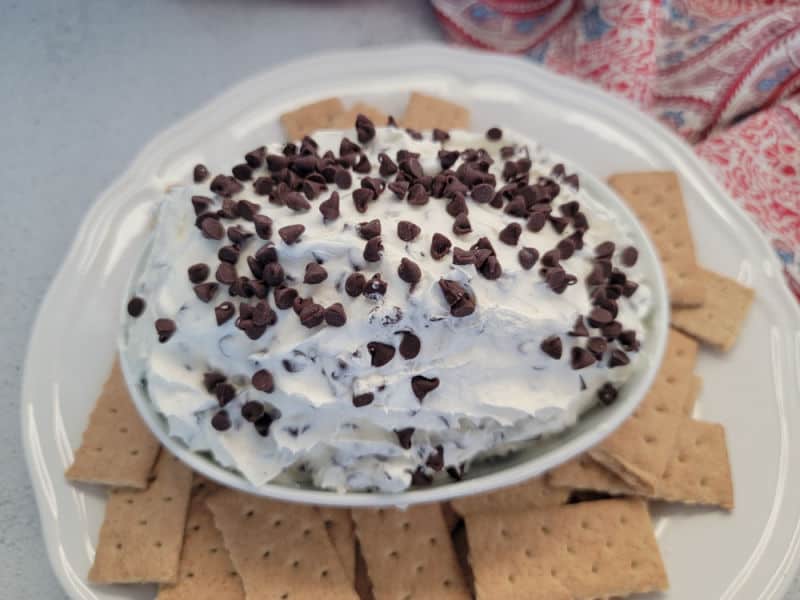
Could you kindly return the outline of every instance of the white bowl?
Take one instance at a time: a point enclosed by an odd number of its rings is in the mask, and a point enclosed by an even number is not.
[[[639,263],[648,275],[647,283],[651,287],[654,304],[648,321],[649,331],[639,356],[637,368],[632,376],[621,388],[618,399],[610,406],[598,405],[580,417],[576,425],[561,433],[535,441],[523,449],[501,458],[496,457],[475,463],[462,481],[443,480],[425,488],[413,489],[398,493],[355,492],[337,493],[290,481],[282,482],[280,478],[266,485],[255,487],[242,474],[220,466],[208,454],[191,451],[181,440],[169,436],[166,419],[155,409],[145,389],[127,361],[126,323],[129,319],[124,302],[121,308],[121,323],[118,344],[122,369],[135,404],[144,420],[163,445],[196,471],[224,485],[254,494],[288,501],[321,505],[358,507],[412,504],[446,500],[462,496],[490,491],[517,483],[539,475],[596,445],[622,423],[640,403],[652,383],[666,345],[669,319],[669,304],[663,272],[652,244],[638,220],[610,188],[570,161],[554,156],[554,160],[565,163],[568,171],[580,173],[582,189],[610,210],[631,236],[639,250]],[[148,251],[149,243],[129,281],[127,299],[133,295],[134,284]]]

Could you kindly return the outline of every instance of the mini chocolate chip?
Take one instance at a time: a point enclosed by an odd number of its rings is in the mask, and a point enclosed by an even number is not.
[[[212,300],[218,290],[219,286],[218,283],[210,282],[195,285],[193,289],[197,297],[202,301],[207,303]]]
[[[420,338],[411,332],[406,331],[398,332],[402,337],[398,350],[401,356],[407,360],[415,358],[419,353],[421,349],[421,342]]]
[[[453,166],[460,156],[458,151],[441,150],[438,152],[438,156],[442,170],[446,170]]]
[[[426,466],[427,466],[435,471],[441,471],[444,467],[444,451],[443,446],[437,445],[434,452],[431,453],[426,460]]]
[[[366,284],[363,291],[363,296],[373,299],[377,299],[377,297],[385,295],[388,288],[388,284],[382,278],[380,273],[375,273]]]
[[[290,192],[285,195],[284,200],[286,206],[297,213],[311,209],[311,205],[307,199],[301,194],[297,192]]]
[[[518,260],[523,269],[530,270],[537,262],[539,256],[538,249],[531,247],[524,247],[518,251]]]
[[[586,327],[583,316],[579,315],[576,319],[572,328],[572,330],[568,332],[568,335],[575,337],[587,337],[589,334],[588,328]]]
[[[241,226],[241,225],[237,225],[231,226],[227,228],[227,236],[229,240],[235,244],[241,245],[254,235],[252,233],[246,230]]]
[[[329,198],[319,205],[319,209],[323,217],[324,223],[338,219],[340,215],[339,200],[339,196],[338,192],[334,191]]]
[[[609,368],[613,368],[626,365],[630,363],[630,360],[627,355],[624,351],[617,349],[613,349],[611,353],[608,363]]]
[[[234,305],[230,301],[226,301],[215,307],[215,313],[216,321],[218,326],[222,325],[233,317],[235,313],[235,309]]]
[[[580,205],[578,201],[572,201],[566,202],[558,206],[558,208],[562,215],[569,218],[573,218],[580,210]]]
[[[399,162],[399,168],[406,174],[411,177],[414,181],[424,177],[424,172],[418,160],[418,155],[409,154],[405,159]]]
[[[573,173],[564,177],[562,181],[564,184],[568,185],[578,191],[579,187],[579,179],[578,175]]]
[[[272,393],[274,390],[274,378],[270,371],[265,369],[261,369],[254,373],[251,379],[251,383],[256,390],[267,393]]]
[[[346,314],[343,305],[340,303],[336,302],[327,307],[324,312],[324,317],[325,321],[329,326],[340,327],[346,323]]]
[[[366,188],[360,188],[355,190],[352,195],[355,207],[358,212],[362,213],[366,212],[367,208],[369,202],[375,199],[375,194],[373,190]]]
[[[502,268],[496,256],[490,254],[480,268],[480,272],[486,279],[495,280],[501,277],[502,273]]]
[[[420,402],[431,392],[439,387],[440,381],[438,378],[429,378],[419,375],[411,377],[411,386],[414,394]]]
[[[232,425],[230,418],[227,411],[221,410],[214,414],[211,420],[211,424],[214,429],[221,432],[227,431]]]
[[[407,199],[408,203],[415,206],[419,206],[427,204],[429,200],[429,193],[421,183],[417,183],[409,187]]]
[[[379,342],[371,342],[367,344],[367,348],[371,356],[371,365],[374,367],[380,367],[385,365],[392,360],[395,354],[395,349],[393,346]]]
[[[146,305],[145,300],[137,296],[133,296],[129,301],[127,305],[127,311],[130,316],[136,318],[140,316],[144,312]]]
[[[588,339],[587,344],[587,348],[595,357],[598,361],[601,360],[603,354],[607,349],[608,344],[605,338],[597,336],[593,336]]]
[[[208,210],[211,205],[213,201],[209,198],[202,196],[192,196],[191,201],[194,209],[195,215],[200,216]]]
[[[226,381],[227,379],[225,375],[219,372],[213,371],[211,372],[205,372],[203,375],[203,384],[208,393],[213,394],[217,385]]]
[[[612,322],[615,316],[607,309],[596,305],[590,312],[587,319],[590,326],[595,327],[601,327]]]
[[[269,263],[278,261],[278,257],[276,247],[272,242],[268,242],[261,247],[255,254],[254,258],[262,265]]]
[[[218,257],[220,261],[232,264],[236,264],[238,260],[240,254],[240,250],[236,247],[232,245],[227,245],[220,248],[218,252]]]
[[[448,132],[438,128],[433,128],[432,133],[432,137],[433,141],[439,142],[443,142],[449,140],[450,136]]]
[[[295,244],[300,238],[305,231],[305,226],[301,224],[295,224],[282,227],[277,231],[282,240],[288,245]]]
[[[352,177],[350,173],[345,168],[341,168],[336,171],[334,178],[334,183],[341,189],[349,189],[352,184]]]
[[[627,267],[631,267],[635,265],[638,259],[638,250],[632,246],[627,246],[622,252],[621,257],[621,261],[623,265]]]
[[[219,405],[223,407],[232,401],[236,395],[236,390],[234,386],[226,382],[216,384],[214,389],[214,393],[217,398]]]
[[[252,169],[256,169],[262,167],[264,163],[266,155],[266,146],[262,146],[247,153],[244,158],[247,163]]]
[[[195,183],[200,183],[204,181],[209,176],[209,172],[206,166],[202,164],[196,164],[193,170],[193,179]]]
[[[456,193],[453,198],[448,201],[445,208],[446,212],[452,217],[456,217],[461,214],[468,215],[468,208],[464,196],[460,193]]]
[[[252,315],[252,319],[255,325],[260,326],[266,325],[267,326],[273,325],[277,320],[277,315],[272,309],[266,301],[261,300],[254,305]]]
[[[359,114],[356,119],[355,126],[359,142],[366,143],[372,140],[375,136],[375,127],[373,122],[369,118],[362,114]]]
[[[274,289],[273,295],[276,306],[280,309],[284,310],[289,308],[293,305],[294,301],[298,296],[297,290],[283,285],[280,285]]]
[[[427,474],[421,467],[417,467],[417,468],[411,475],[411,485],[420,487],[427,486],[431,485],[433,481],[432,477]]]
[[[254,215],[253,220],[255,227],[256,234],[259,238],[267,240],[271,238],[272,234],[272,226],[273,222],[271,218],[265,215],[259,215]]]
[[[414,428],[406,428],[399,430],[395,430],[399,445],[403,448],[407,450],[411,448],[412,442],[411,442],[414,431]]]
[[[493,127],[487,130],[486,134],[486,138],[492,141],[497,141],[501,139],[503,134],[502,130],[496,127]]]
[[[625,297],[632,297],[638,288],[638,284],[631,280],[627,280],[623,286],[622,293]]]
[[[267,285],[276,286],[282,283],[285,278],[285,273],[283,267],[278,262],[272,262],[265,265],[262,271],[262,279]]]
[[[452,229],[454,234],[459,235],[464,235],[472,232],[472,228],[469,220],[466,213],[461,213],[457,215],[454,221]]]
[[[241,181],[249,181],[252,177],[252,169],[247,163],[243,163],[237,165],[232,168],[232,172],[233,176],[237,179]]]
[[[561,258],[560,250],[556,249],[552,249],[544,253],[541,258],[541,263],[543,267],[552,268],[558,266]]]
[[[620,332],[615,336],[621,345],[628,351],[635,351],[639,349],[639,343],[637,339],[636,331],[632,330],[625,330]],[[615,321],[607,327],[614,324],[622,325]]]
[[[400,221],[397,226],[397,234],[400,239],[407,242],[414,240],[421,232],[421,228],[417,225],[409,221]]]
[[[358,233],[362,239],[368,240],[378,236],[381,234],[381,223],[379,219],[375,219],[373,220],[359,223],[357,227]]]
[[[462,265],[475,264],[475,252],[472,250],[465,250],[458,247],[453,247],[453,265]]]
[[[353,167],[353,171],[361,174],[365,174],[371,172],[371,164],[366,155],[361,155],[359,160]]]
[[[617,391],[611,383],[605,383],[598,389],[597,396],[600,402],[605,405],[611,405],[616,399],[618,395]]]
[[[489,203],[494,196],[495,191],[493,186],[487,183],[481,183],[472,188],[471,196],[473,200],[478,203]]]
[[[576,346],[571,349],[570,363],[573,370],[579,370],[594,364],[596,361],[593,355],[586,349]]]
[[[596,257],[601,258],[610,258],[613,254],[615,250],[615,246],[614,242],[610,241],[605,241],[597,245],[594,249],[594,253]]]
[[[218,175],[211,181],[210,186],[211,191],[223,197],[230,197],[242,191],[243,187],[242,184],[233,177],[220,174]]]
[[[263,437],[265,437],[269,434],[269,430],[272,423],[274,419],[268,414],[266,413],[260,417],[254,424],[257,433]]]
[[[441,233],[434,233],[431,244],[430,252],[432,257],[437,260],[443,258],[449,251],[452,245],[449,239]]]
[[[301,177],[305,177],[315,171],[317,166],[317,158],[310,154],[298,157],[290,162],[289,169]]]
[[[225,228],[217,219],[211,218],[206,218],[201,221],[200,227],[203,237],[208,239],[219,240],[223,239],[225,232]]]
[[[398,274],[401,280],[412,285],[417,283],[421,278],[421,269],[415,262],[405,257],[403,257],[398,268]]]
[[[244,419],[249,422],[256,422],[264,413],[264,407],[262,403],[255,401],[247,401],[241,408],[241,414]]]
[[[360,146],[348,138],[344,136],[340,142],[339,151],[339,156],[344,156],[352,154],[361,152],[361,146]]]
[[[361,407],[366,406],[370,404],[374,401],[374,394],[369,392],[357,395],[353,395],[352,402],[355,407]]]
[[[537,232],[541,231],[546,223],[548,218],[547,213],[543,212],[533,212],[526,222],[526,226],[529,230],[533,232]]]
[[[589,228],[588,218],[586,216],[583,212],[578,212],[573,218],[573,226],[575,230],[580,231],[587,231]]]
[[[565,260],[570,258],[574,254],[575,248],[575,244],[568,237],[559,241],[556,247],[559,251],[561,260]]]
[[[526,218],[528,215],[528,209],[524,197],[520,195],[513,197],[512,201],[507,204],[504,210],[505,213],[522,218]]]
[[[366,285],[366,277],[361,273],[357,272],[349,275],[345,282],[345,290],[348,295],[352,297],[358,297],[363,292]]]
[[[561,338],[556,335],[552,335],[543,340],[540,345],[540,349],[549,356],[554,359],[561,359],[563,348]]]
[[[513,222],[515,223],[510,223],[499,232],[499,240],[508,245],[515,246],[518,242],[522,232],[522,228],[519,223]]]
[[[602,285],[606,281],[605,270],[602,264],[595,263],[592,268],[592,270],[586,279],[586,283],[592,286]]]
[[[401,200],[404,198],[409,189],[410,185],[408,181],[394,181],[388,184],[389,190],[393,192],[396,197]]]
[[[321,193],[323,191],[327,189],[327,185],[324,183],[324,177],[318,174],[310,175],[302,182],[302,189],[303,193],[307,199],[312,200],[318,197]],[[296,210],[300,210],[291,206],[287,197],[286,202],[287,206]],[[312,180],[312,177],[318,177],[323,180],[323,181]]]
[[[382,238],[378,236],[367,240],[363,252],[363,258],[369,262],[377,262],[381,260],[383,252]]]
[[[268,154],[266,157],[267,166],[269,170],[275,172],[280,171],[288,167],[288,161],[286,157],[281,155],[273,154]]]
[[[379,174],[383,177],[388,177],[398,172],[398,168],[395,162],[385,153],[381,153],[378,155],[379,167]]]
[[[328,276],[328,274],[325,268],[316,262],[310,262],[305,266],[304,283],[309,284],[318,284],[326,280]]]
[[[548,216],[548,220],[553,227],[553,228],[558,234],[562,234],[568,224],[568,219],[553,215]]]
[[[312,302],[304,307],[299,314],[301,324],[308,328],[312,328],[321,324],[324,320],[324,314],[325,310],[323,306]]]
[[[224,198],[222,201],[222,207],[216,212],[217,216],[221,219],[233,219],[237,218],[237,214],[236,209],[237,202],[230,198]]]

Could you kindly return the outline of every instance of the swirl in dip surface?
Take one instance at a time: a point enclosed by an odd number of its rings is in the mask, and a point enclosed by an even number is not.
[[[274,480],[309,483],[326,489],[395,492],[442,477],[459,477],[471,461],[568,428],[591,406],[612,401],[637,364],[651,305],[649,288],[636,263],[636,249],[613,215],[579,188],[579,181],[540,149],[507,132],[407,132],[396,127],[377,128],[361,117],[356,130],[322,132],[305,142],[255,149],[228,174],[210,175],[196,167],[194,181],[171,189],[160,203],[153,238],[134,286],[122,352],[172,434],[196,452],[209,452],[220,465],[239,471],[257,487]]]

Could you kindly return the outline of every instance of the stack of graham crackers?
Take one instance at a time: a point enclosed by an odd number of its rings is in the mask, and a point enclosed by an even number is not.
[[[109,487],[106,512],[89,578],[92,583],[158,583],[158,600],[356,599],[493,599],[571,600],[618,597],[669,587],[647,507],[648,499],[734,508],[731,473],[723,426],[691,418],[703,382],[694,372],[699,343],[724,352],[733,346],[753,298],[753,291],[698,265],[678,180],[673,172],[615,174],[608,180],[640,218],[652,236],[665,268],[673,311],[667,351],[653,386],[633,416],[600,445],[545,475],[514,487],[441,505],[418,506],[405,510],[342,510],[282,503],[223,488],[193,473],[158,444],[134,408],[117,362],[103,388],[66,478]],[[348,128],[360,112],[380,124],[388,119],[378,109],[359,103],[347,110],[339,99],[327,99],[285,114],[280,120],[293,140],[321,128]],[[413,92],[401,123],[410,129],[469,128],[469,112],[459,105]]]

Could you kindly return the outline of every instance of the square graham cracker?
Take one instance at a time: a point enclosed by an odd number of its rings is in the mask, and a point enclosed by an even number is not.
[[[375,600],[410,598],[417,600],[469,600],[470,594],[460,569],[451,538],[439,505],[434,504],[410,507],[406,511],[394,509],[366,510],[354,510],[352,514],[361,551],[365,560]]]
[[[612,499],[518,512],[469,515],[466,520],[470,557],[479,599],[502,600],[506,598],[570,598],[577,600],[624,596],[668,589],[668,580],[654,535],[646,503],[638,499]],[[553,587],[553,579],[570,594],[534,595],[542,584]]]
[[[608,180],[609,185],[621,195],[648,231],[658,251],[666,276],[671,303],[675,306],[697,306],[703,303],[706,296],[703,276],[696,263],[694,246],[679,181],[674,172],[638,172],[611,175]]]
[[[697,346],[694,341],[674,330],[670,330],[665,356],[657,374],[655,382],[631,417],[606,439],[590,451],[591,457],[612,471],[633,488],[652,494],[657,482],[661,477],[673,452],[679,429],[685,418],[683,413],[696,360]]]
[[[340,129],[354,128],[357,115],[362,114],[368,118],[378,127],[387,125],[388,116],[376,107],[360,102],[358,102],[350,108],[334,116],[327,126],[331,128]]]
[[[161,584],[156,600],[244,600],[245,596],[241,581],[233,566],[220,533],[215,527],[212,516],[205,503],[207,497],[219,489],[217,485],[195,474],[180,560],[178,577],[176,584]]]
[[[705,302],[702,306],[691,308],[674,308],[671,315],[672,326],[710,346],[723,351],[728,351],[734,346],[754,298],[754,290],[744,286],[732,279],[706,269],[700,269],[706,286],[707,294]]]
[[[412,92],[401,121],[402,126],[418,130],[437,128],[445,130],[456,129],[468,129],[470,122],[470,115],[469,110],[460,105],[443,99],[418,92]]]
[[[78,482],[141,489],[147,488],[148,479],[159,452],[160,445],[141,418],[132,401],[117,358],[97,400],[72,463],[65,473],[67,480]]]
[[[348,579],[334,548],[329,539],[322,517],[314,507],[296,504],[282,503],[249,495],[230,489],[223,489],[209,496],[206,503],[221,534],[234,566],[240,577],[248,599],[271,599],[316,600],[323,598],[334,600],[358,600],[352,581]]]
[[[349,510],[326,507],[317,507],[318,512],[322,518],[329,538],[340,560],[346,575],[350,581],[354,581],[356,569],[356,541],[353,521]]]
[[[93,583],[175,583],[178,577],[179,564],[192,485],[192,471],[167,451],[163,449],[153,471],[149,487],[145,490],[113,488],[110,492],[93,564],[89,572],[89,581]]]
[[[569,491],[551,486],[545,477],[537,477],[521,484],[509,487],[493,492],[453,499],[451,505],[454,511],[463,517],[467,515],[485,512],[495,512],[518,511],[565,504],[569,497]]]
[[[327,128],[332,119],[345,111],[344,106],[339,98],[328,98],[310,104],[304,105],[296,109],[281,115],[280,120],[289,140],[297,140],[319,129]]]

